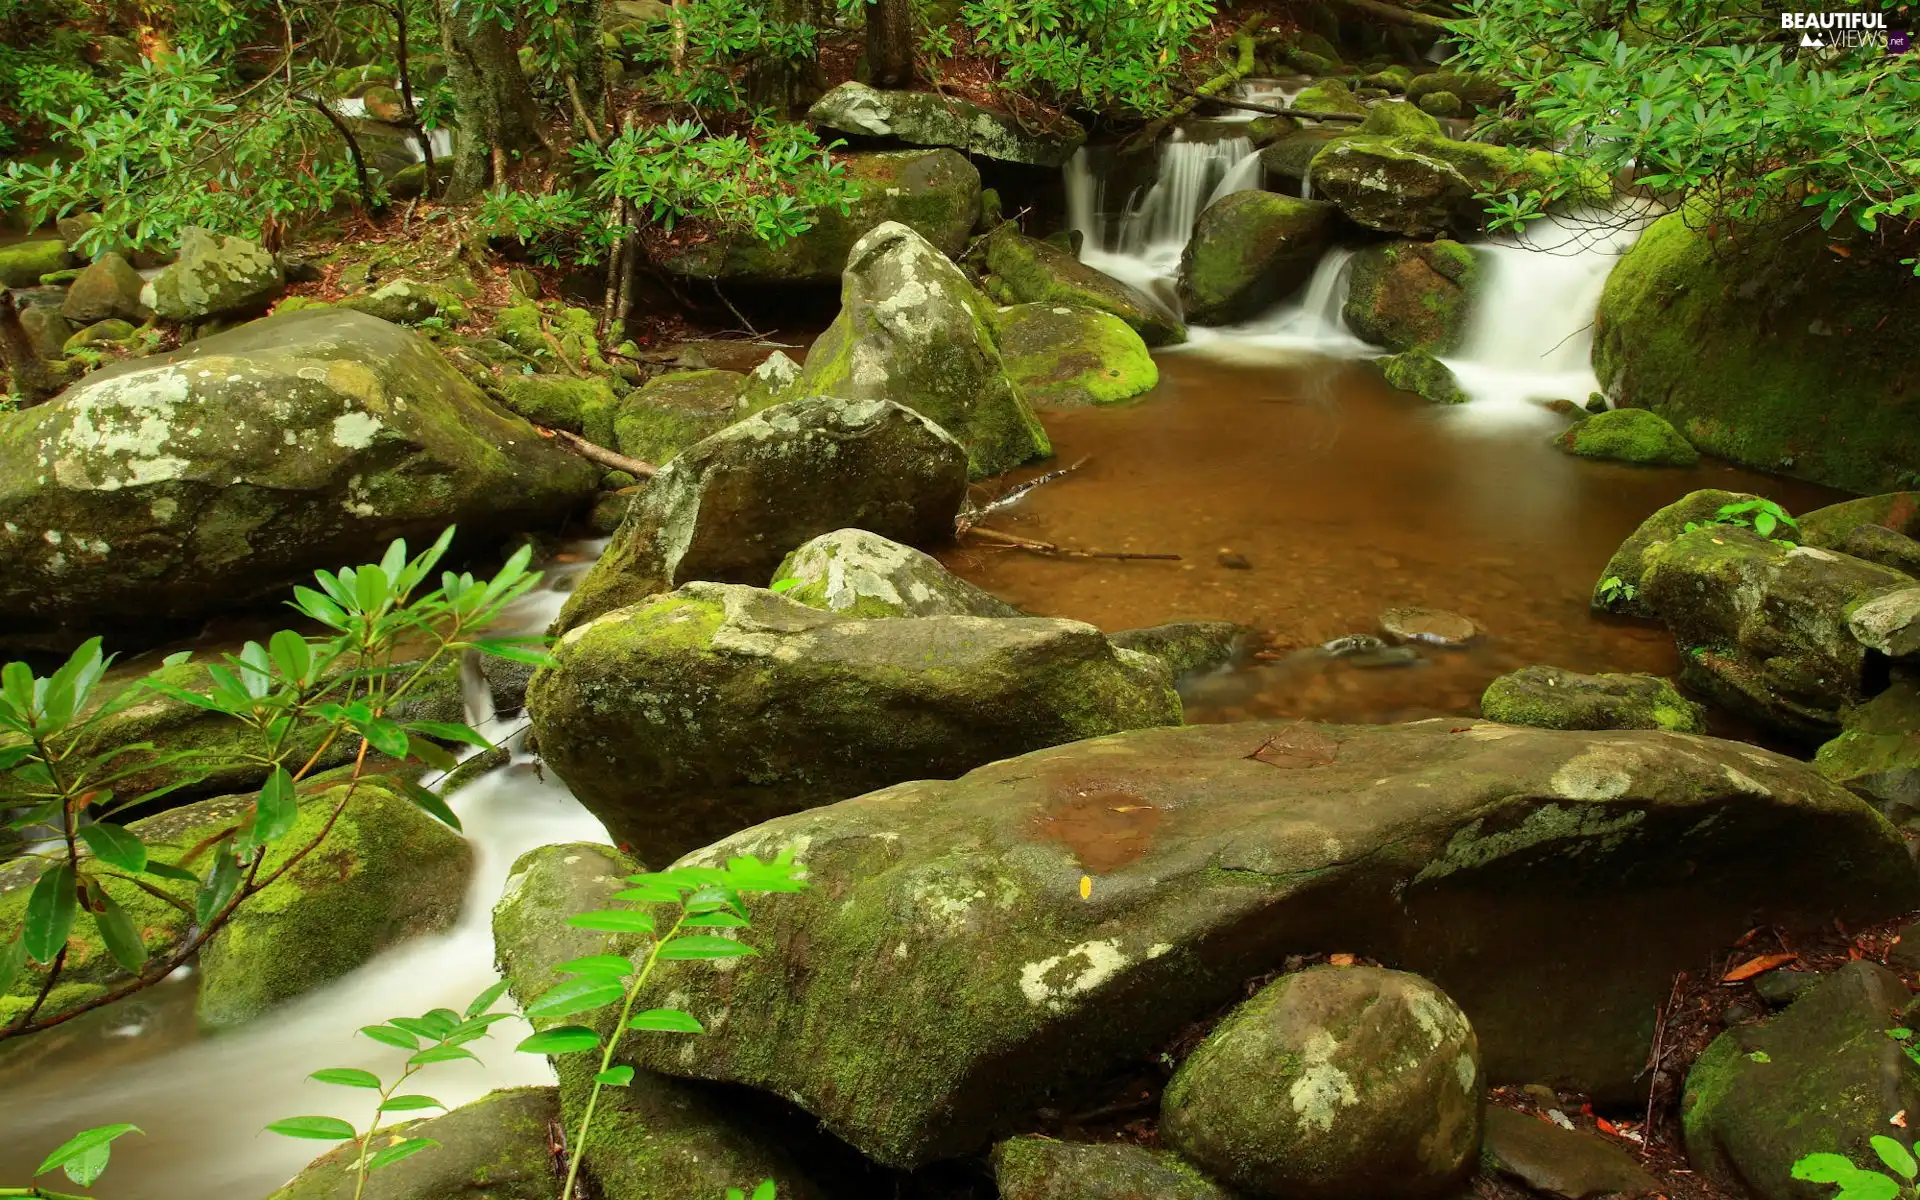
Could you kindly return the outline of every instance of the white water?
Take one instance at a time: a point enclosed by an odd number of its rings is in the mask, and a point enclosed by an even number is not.
[[[427,142],[436,161],[444,160],[452,154],[454,133],[449,129],[433,129],[426,131]],[[343,117],[351,119],[374,120],[369,114],[365,98],[339,98],[329,102],[333,110]],[[425,162],[426,155],[416,136],[409,140],[409,149],[414,162]]]
[[[1139,197],[1111,197],[1083,148],[1065,168],[1070,225],[1083,236],[1082,260],[1172,305],[1172,284],[1177,280],[1180,258],[1201,212],[1220,196],[1261,186],[1260,160],[1249,138],[1234,136],[1208,141],[1189,140],[1178,128],[1160,147],[1156,182]]]

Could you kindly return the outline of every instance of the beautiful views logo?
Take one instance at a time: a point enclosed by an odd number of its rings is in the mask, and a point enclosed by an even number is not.
[[[1853,11],[1849,12],[1781,12],[1780,29],[1797,33],[1799,47],[1810,50],[1845,49],[1885,46],[1889,53],[1904,53],[1910,40],[1906,31],[1889,31],[1886,12]]]

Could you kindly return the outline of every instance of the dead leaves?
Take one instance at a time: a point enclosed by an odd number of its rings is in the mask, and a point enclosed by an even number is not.
[[[1797,961],[1799,955],[1791,953],[1776,953],[1757,956],[1730,968],[1721,978],[1722,983],[1739,983],[1750,979],[1791,962]]]

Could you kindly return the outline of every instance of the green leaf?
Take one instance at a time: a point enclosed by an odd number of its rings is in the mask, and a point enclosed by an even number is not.
[[[752,947],[734,940],[708,935],[689,935],[675,938],[663,944],[658,950],[658,958],[664,960],[708,960],[732,958],[753,955],[758,952]]]
[[[95,925],[111,956],[126,971],[136,974],[148,960],[149,955],[141,934],[126,910],[102,890],[94,896],[100,907],[92,913]]]
[[[199,884],[199,875],[172,864],[149,859],[144,873],[158,877],[183,882]]]
[[[415,782],[403,778],[400,782],[407,797],[414,805],[456,831],[462,831],[462,826],[458,818],[442,798]]]
[[[132,1124],[112,1124],[86,1130],[74,1136],[47,1156],[34,1173],[37,1177],[58,1168],[64,1168],[70,1179],[79,1186],[91,1186],[107,1165],[108,1157],[105,1152],[113,1141],[128,1132],[144,1132]],[[85,1165],[77,1173],[74,1167],[84,1161]]]
[[[433,1098],[421,1094],[393,1096],[379,1106],[378,1111],[391,1112],[420,1111],[430,1109],[445,1109],[445,1105]]]
[[[311,647],[305,638],[290,630],[282,630],[273,634],[269,641],[269,653],[272,664],[285,679],[303,685],[309,681],[309,671],[312,665]]]
[[[555,661],[545,649],[525,640],[496,638],[475,640],[474,646],[486,655],[536,666],[553,666]]]
[[[0,995],[7,994],[24,970],[28,959],[28,955],[23,936],[17,936],[0,947]]]
[[[330,1068],[313,1072],[308,1078],[327,1084],[375,1090],[380,1090],[382,1081],[374,1074],[365,1070],[353,1068]]]
[[[397,723],[382,717],[373,717],[355,723],[356,728],[374,750],[397,760],[404,760],[408,752],[409,740],[405,732]]]
[[[338,1118],[327,1116],[301,1116],[274,1122],[265,1127],[268,1131],[295,1138],[336,1141],[351,1139],[358,1135],[352,1124]]]
[[[44,871],[29,896],[25,914],[24,935],[27,952],[35,961],[44,964],[51,963],[65,945],[75,923],[77,907],[74,873],[69,863],[60,863]]]
[[[374,1040],[390,1046],[411,1051],[419,1047],[419,1039],[413,1034],[390,1025],[373,1025],[360,1028],[360,1033]]]
[[[367,1168],[370,1173],[394,1164],[423,1150],[437,1147],[440,1143],[431,1139],[421,1138],[411,1138],[385,1148],[374,1154],[368,1159]]]
[[[557,965],[553,970],[567,974],[596,974],[622,977],[634,973],[635,967],[631,960],[620,955],[600,954],[572,959]]]
[[[229,849],[223,845],[217,852],[215,865],[207,880],[200,888],[195,899],[196,921],[204,926],[226,907],[241,882],[242,876],[241,868]]]
[[[294,828],[298,814],[295,786],[291,776],[283,766],[276,766],[264,783],[256,798],[256,814],[252,837],[255,845],[268,845],[284,837]]]
[[[79,837],[100,861],[135,874],[143,872],[148,864],[147,848],[138,835],[121,826],[107,823],[95,823],[79,829]]]
[[[502,979],[481,992],[469,1003],[464,1012],[464,1016],[469,1020],[476,1018],[487,1011],[507,990],[510,984],[510,980]]]
[[[422,1066],[440,1062],[467,1059],[478,1061],[477,1056],[462,1046],[452,1045],[442,1045],[430,1047],[415,1054],[407,1060],[409,1066]]]
[[[1844,1156],[1834,1153],[1814,1153],[1803,1157],[1794,1163],[1790,1173],[1793,1179],[1822,1183],[1836,1183],[1857,1172],[1858,1168]]]
[[[451,753],[434,742],[423,737],[408,736],[406,757],[419,760],[434,769],[444,772],[454,770],[459,765],[458,761]]]
[[[606,1006],[624,999],[624,989],[620,983],[604,975],[587,975],[563,981],[551,988],[526,1008],[527,1018],[554,1018],[568,1016]]]
[[[585,930],[624,933],[652,933],[655,927],[652,918],[646,914],[631,910],[599,910],[576,914],[568,918],[566,923],[572,927]]]
[[[519,1052],[554,1055],[565,1054],[598,1049],[600,1045],[599,1036],[592,1030],[579,1024],[558,1027],[538,1032],[523,1040],[515,1049]]]
[[[752,1195],[751,1200],[777,1200],[776,1193],[776,1182],[772,1179],[766,1179],[759,1184]]]
[[[680,1010],[663,1008],[644,1011],[633,1016],[627,1026],[631,1030],[700,1034],[705,1032],[703,1025],[688,1013]]]
[[[596,1083],[608,1086],[625,1088],[630,1085],[635,1074],[634,1067],[622,1065],[609,1068],[595,1074],[593,1078]]]
[[[770,586],[769,590],[778,593],[784,593],[797,587],[805,581],[797,576],[774,581]]]
[[[1902,1189],[1894,1180],[1878,1172],[1860,1170],[1841,1181],[1841,1190],[1832,1200],[1897,1200]]]
[[[1893,1138],[1882,1135],[1875,1135],[1870,1140],[1870,1145],[1883,1164],[1906,1180],[1913,1181],[1920,1172],[1920,1166],[1908,1148]]]
[[[446,722],[417,721],[406,724],[405,729],[441,741],[462,743],[484,750],[491,750],[497,748],[480,734],[465,724]]]
[[[627,881],[635,886],[616,893],[613,898],[625,901],[652,903],[679,903],[682,897],[681,888],[652,876],[637,875],[628,877]]]

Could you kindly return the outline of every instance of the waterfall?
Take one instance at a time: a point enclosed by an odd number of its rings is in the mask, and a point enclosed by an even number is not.
[[[1241,136],[1209,141],[1187,141],[1178,129],[1160,150],[1158,178],[1137,209],[1127,214],[1122,223],[1118,249],[1145,258],[1163,257],[1170,248],[1175,258],[1183,250],[1201,211],[1219,192],[1220,186],[1239,163],[1252,153],[1251,140]]]

